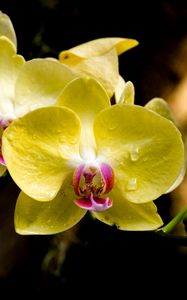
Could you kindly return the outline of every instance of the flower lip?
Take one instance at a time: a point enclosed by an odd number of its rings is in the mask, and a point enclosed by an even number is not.
[[[81,198],[74,201],[79,207],[90,210],[97,211],[102,211],[107,209],[112,206],[112,202],[109,197],[103,198],[101,196],[111,191],[113,187],[114,183],[114,173],[112,169],[109,165],[105,163],[98,164],[100,165],[94,164],[82,164],[75,170],[73,178],[73,182],[74,190],[77,195],[81,197]]]
[[[103,198],[94,198],[92,193],[89,198],[82,198],[75,200],[75,203],[80,207],[89,210],[99,212],[99,211],[103,211],[111,207],[112,206],[112,202],[110,198],[109,197]]]

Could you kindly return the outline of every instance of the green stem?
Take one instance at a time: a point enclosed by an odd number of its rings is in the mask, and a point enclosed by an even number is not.
[[[158,230],[161,231],[159,230],[163,231],[165,233],[171,233],[174,229],[178,223],[179,223],[185,219],[187,218],[187,208],[186,208],[182,210],[181,210],[169,223]]]

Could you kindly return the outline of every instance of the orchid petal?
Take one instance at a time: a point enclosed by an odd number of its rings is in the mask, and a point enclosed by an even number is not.
[[[50,59],[34,59],[27,62],[24,66],[17,79],[15,89],[15,111],[18,116],[23,115],[28,112],[41,107],[49,106],[54,104],[57,98],[66,84],[78,76],[78,75],[69,68],[61,64],[57,61]]]
[[[86,77],[81,77],[74,80],[67,84],[58,98],[56,104],[59,106],[65,106],[69,108],[75,112],[80,118],[82,123],[86,122],[90,122],[92,124],[95,117],[99,112],[105,108],[110,107],[110,100],[102,86],[96,80]]]
[[[118,58],[115,49],[113,49],[108,52],[100,56],[95,57],[91,57],[82,61],[81,61],[72,67],[74,70],[80,74],[87,75],[98,80],[101,84],[106,90],[108,94],[109,97],[111,98],[113,94],[118,81],[118,75],[119,77],[118,68]]]
[[[80,151],[82,156],[94,156],[95,146],[95,142],[93,134],[93,122],[95,117],[99,112],[105,108],[110,107],[110,102],[108,97],[105,91],[102,87],[96,80],[86,77],[81,77],[76,79],[71,82],[66,86],[57,100],[57,105],[62,106],[66,106],[72,110],[78,115],[80,119],[82,124],[81,139]]]
[[[114,92],[115,102],[117,103],[121,102],[122,97],[123,99],[123,94],[124,88],[126,83],[122,76],[119,75],[117,84],[115,88],[115,94]]]
[[[118,189],[113,189],[111,193],[110,192],[110,197],[113,201],[113,206],[107,210],[100,212],[91,212],[95,217],[101,221],[109,225],[116,225],[119,229],[124,230],[130,230],[128,231],[135,230],[139,231],[142,230],[154,230],[160,227],[163,223],[160,217],[157,212],[157,208],[153,202],[145,203],[138,204],[130,202],[124,198],[122,190]]]
[[[127,81],[129,82],[126,82],[123,93],[123,98],[121,102],[121,104],[134,104],[135,92],[134,86],[132,82],[131,81]]]
[[[24,63],[24,59],[21,55],[16,55],[15,48],[11,41],[9,40],[5,37],[0,37],[0,116],[4,115],[15,112],[14,111],[15,89],[15,83],[19,72]]]
[[[184,162],[184,146],[182,141],[180,132],[172,122],[142,107],[134,105],[115,105],[110,108],[100,112],[95,121],[94,130],[99,159],[110,163],[115,173],[115,185],[122,186],[125,197],[129,201],[137,203],[141,203],[153,200],[157,198],[168,190],[176,180],[180,173]]]
[[[72,174],[66,178],[60,190],[57,195],[52,201],[48,202],[40,202],[33,199],[21,192],[18,198],[15,211],[15,228],[16,232],[23,235],[34,234],[53,234],[64,231],[72,227],[81,220],[86,213],[86,210],[77,207],[74,203],[75,196],[73,192],[72,183]]]
[[[41,201],[46,201],[51,200],[55,197],[61,186],[64,179],[73,167],[69,165],[69,160],[73,165],[73,158],[78,154],[78,148],[80,132],[80,122],[76,115],[70,110],[66,108],[54,107],[49,107],[47,108],[42,108],[29,113],[23,117],[16,120],[4,131],[2,142],[3,157],[4,157],[7,167],[12,177],[17,184],[26,194],[35,199]]]
[[[0,37],[3,36],[7,37],[13,44],[15,47],[15,51],[17,47],[17,41],[16,36],[13,25],[8,15],[4,14],[5,13],[0,12]]]
[[[129,81],[125,83],[124,79],[120,76],[119,77],[118,83],[115,89],[115,99],[117,104],[134,104],[135,92],[134,86],[132,82],[130,81]]]
[[[90,41],[77,46],[65,51],[60,52],[60,61],[67,64],[73,65],[82,60],[83,59],[102,55],[111,50],[111,49],[115,49],[118,55],[138,45],[138,43],[136,40],[123,38],[113,37],[115,38],[102,38]]]
[[[81,45],[79,45],[66,51],[62,51],[60,54],[60,61],[64,64],[66,64],[70,66],[80,74],[85,74],[90,76],[98,80],[103,86],[106,90],[110,98],[111,98],[115,90],[115,88],[118,82],[119,73],[118,70],[118,59],[117,55],[119,55],[124,52],[136,46],[138,43],[137,41],[132,39],[116,38],[102,38],[96,40],[90,41]]]

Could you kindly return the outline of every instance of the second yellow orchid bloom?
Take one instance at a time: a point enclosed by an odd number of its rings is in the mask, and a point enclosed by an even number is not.
[[[138,45],[137,41],[133,39],[122,38],[116,37],[111,37],[109,38],[102,38],[90,41],[86,43],[79,45],[68,50],[62,51],[59,56],[61,63],[66,64],[78,73],[78,74],[87,75],[99,81],[103,86],[106,90],[110,98],[112,97],[118,85],[121,80],[119,73],[118,62],[118,56],[124,52]]]
[[[61,64],[59,61],[51,59],[34,59],[26,62],[22,56],[17,54],[17,44],[16,37],[12,23],[8,16],[0,12],[0,140],[3,133],[3,130],[7,128],[12,121],[37,108],[56,104],[55,103],[57,98],[66,84],[78,76],[74,71],[67,66]],[[5,163],[0,150],[0,176],[3,175],[6,170]]]

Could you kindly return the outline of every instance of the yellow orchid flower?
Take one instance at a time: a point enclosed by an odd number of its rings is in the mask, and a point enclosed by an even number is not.
[[[112,37],[110,38],[102,38],[90,41],[86,43],[79,45],[68,50],[62,51],[59,56],[61,63],[65,64],[72,68],[79,74],[87,75],[98,80],[103,86],[106,90],[110,98],[112,97],[120,79],[118,67],[118,56],[124,52],[138,45],[137,41],[133,39],[129,39],[116,37]]]
[[[2,146],[3,155],[10,174],[22,191],[18,198],[15,213],[15,227],[17,232],[21,234],[52,234],[66,230],[78,222],[85,214],[89,210],[96,218],[109,225],[115,224],[118,228],[125,230],[154,230],[163,224],[153,201],[168,190],[173,184],[181,171],[184,160],[184,148],[180,133],[172,122],[156,113],[138,105],[120,104],[111,106],[108,96],[103,88],[96,80],[88,78],[78,78],[69,83],[63,90],[57,101],[57,106],[37,109],[14,121],[3,133]]]
[[[78,76],[75,72],[66,66],[62,65],[59,61],[50,59],[35,59],[25,62],[24,58],[17,54],[17,46],[16,37],[12,23],[8,16],[0,12],[0,129],[0,140],[4,129],[8,127],[11,122],[24,114],[37,108],[54,104],[61,91],[67,83]],[[3,175],[6,169],[2,154],[0,154],[0,176]]]

